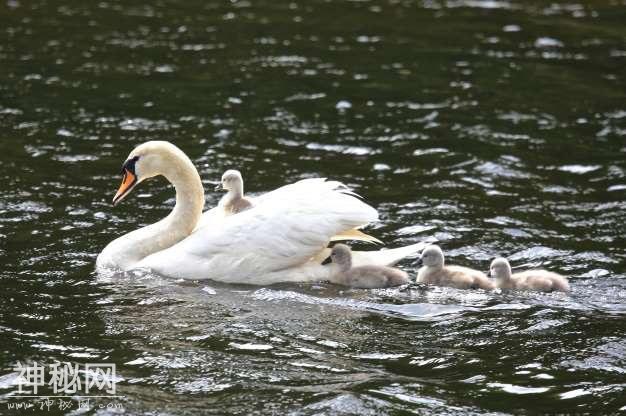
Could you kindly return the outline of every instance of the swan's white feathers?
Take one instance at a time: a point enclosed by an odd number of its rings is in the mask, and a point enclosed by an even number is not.
[[[353,229],[344,231],[341,233],[332,237],[330,241],[343,241],[348,240],[361,241],[370,243],[383,245],[384,243],[380,240],[374,237],[369,235],[362,232],[359,229],[355,228]]]
[[[144,268],[169,277],[192,279],[210,278],[226,282],[260,284],[294,281],[328,280],[331,267],[320,265],[326,254],[329,240],[342,233],[362,236],[354,230],[378,219],[376,211],[340,182],[316,178],[302,180],[256,198],[252,208],[234,215],[224,216],[220,206],[203,213],[204,193],[201,180],[191,160],[172,143],[154,141],[142,144],[132,151],[127,160],[135,160],[134,169],[139,181],[162,174],[176,188],[176,205],[168,216],[156,223],[115,239],[104,248],[96,261],[98,270],[111,269],[131,270],[137,268]],[[366,252],[353,252],[353,263],[390,265],[420,249],[419,244],[395,249]]]
[[[177,274],[189,278],[210,278],[229,281],[229,273],[236,273],[240,282],[242,276],[256,276],[302,265],[318,254],[328,243],[331,237],[344,231],[359,227],[378,219],[377,211],[358,199],[341,192],[339,182],[316,178],[303,180],[280,188],[256,199],[254,208],[213,222],[212,214],[207,215],[202,227],[177,245],[148,257],[140,265],[168,275]],[[176,265],[178,270],[173,270],[171,265]]]

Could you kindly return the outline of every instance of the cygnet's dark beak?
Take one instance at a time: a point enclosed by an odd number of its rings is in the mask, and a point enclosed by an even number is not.
[[[487,277],[491,278],[492,276],[493,278],[491,271],[492,270],[488,270],[486,273]]]
[[[222,190],[224,189],[221,183],[218,183],[215,187],[214,189],[215,191]]]
[[[330,256],[328,257],[320,264],[325,265],[331,263],[332,263],[332,259]]]
[[[419,267],[423,266],[423,261],[421,257],[419,258],[418,258],[417,262],[417,266]]]

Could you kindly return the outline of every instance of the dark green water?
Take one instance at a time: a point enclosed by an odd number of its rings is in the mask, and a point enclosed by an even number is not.
[[[116,2],[9,0],[0,4],[0,383],[0,414],[18,414],[6,406],[17,402],[15,362],[108,362],[117,364],[119,400],[127,414],[355,414],[604,414],[626,412],[626,363],[626,6],[618,1],[580,3],[525,1],[194,1]],[[381,211],[382,221],[368,230],[392,247],[437,238],[450,262],[485,269],[494,255],[509,255],[515,267],[543,266],[570,276],[572,296],[519,293],[504,294],[417,287],[407,290],[342,290],[327,283],[254,287],[201,282],[181,283],[156,278],[103,280],[94,274],[95,257],[112,238],[167,215],[173,204],[173,191],[164,180],[151,180],[115,209],[109,203],[119,183],[119,167],[132,147],[149,139],[172,140],[191,156],[206,181],[216,180],[227,167],[242,169],[249,192],[263,192],[304,177],[325,176],[345,181]],[[207,190],[207,206],[215,205],[220,195]],[[93,408],[87,414],[113,414],[117,411]],[[414,274],[413,261],[400,265]]]

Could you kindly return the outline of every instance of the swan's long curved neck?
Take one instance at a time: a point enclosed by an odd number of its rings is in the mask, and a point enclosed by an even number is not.
[[[119,268],[126,270],[132,269],[136,263],[149,255],[170,247],[182,240],[192,233],[201,217],[204,204],[204,191],[201,180],[197,171],[190,160],[182,153],[168,155],[168,165],[164,166],[161,173],[176,189],[176,203],[174,208],[168,216],[157,222],[122,236],[111,242],[102,252],[97,260],[98,266]]]
[[[204,189],[199,174],[189,160],[187,160],[188,164],[184,163],[185,168],[171,169],[163,175],[174,185],[176,192],[176,204],[173,210],[163,221],[167,223],[168,231],[175,234],[183,234],[183,238],[192,233],[201,217],[204,205]]]

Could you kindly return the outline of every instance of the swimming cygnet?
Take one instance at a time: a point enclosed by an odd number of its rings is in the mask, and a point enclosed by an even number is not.
[[[242,176],[240,172],[236,170],[227,170],[222,176],[220,185],[218,185],[216,189],[220,188],[229,192],[219,201],[218,206],[222,207],[225,215],[230,215],[238,213],[251,208],[253,205],[249,198],[244,197],[243,182]]]
[[[356,288],[382,288],[402,285],[410,282],[409,278],[407,273],[396,268],[381,266],[367,265],[369,266],[352,267],[352,254],[349,246],[342,244],[336,244],[332,249],[330,255],[333,269],[330,282]]]
[[[444,286],[465,289],[473,289],[477,288],[488,289],[493,289],[494,285],[484,273],[470,268],[459,266],[448,266],[444,265],[444,254],[438,245],[430,245],[424,249],[418,263],[423,265],[419,270],[416,282],[440,286]]]
[[[566,278],[558,274],[544,270],[530,270],[518,273],[512,274],[510,264],[506,258],[497,258],[492,261],[490,268],[490,275],[495,278],[495,284],[497,288],[506,289],[511,289],[530,290],[546,292],[557,291],[568,292],[570,288]]]

